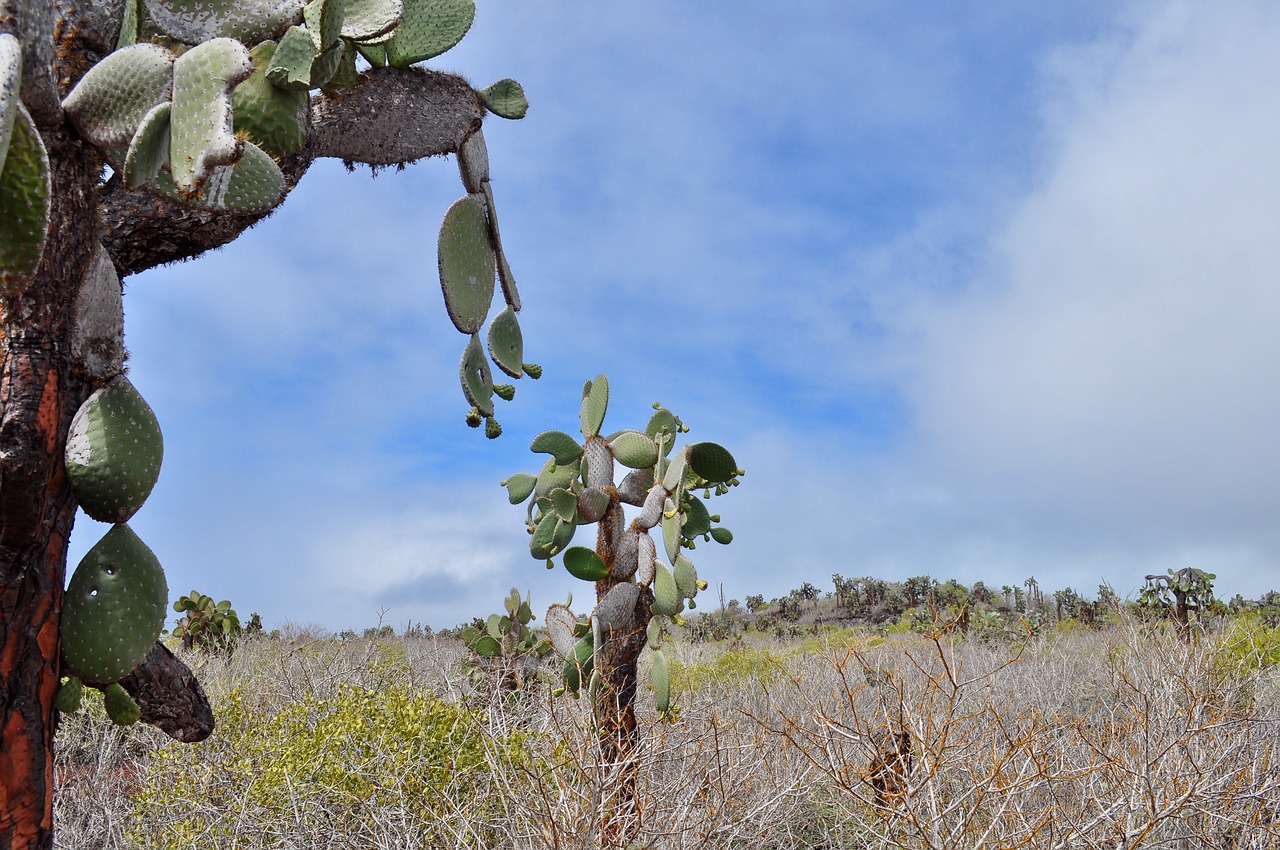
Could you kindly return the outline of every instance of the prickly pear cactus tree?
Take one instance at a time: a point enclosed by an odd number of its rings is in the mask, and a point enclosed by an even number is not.
[[[55,706],[72,709],[85,684],[105,689],[117,720],[153,722],[180,740],[197,740],[213,729],[207,701],[188,669],[155,641],[164,621],[165,581],[157,558],[126,524],[156,484],[161,452],[158,423],[125,374],[121,278],[225,245],[279,206],[320,156],[380,167],[451,153],[458,161],[464,195],[445,214],[438,235],[439,282],[449,317],[461,334],[460,382],[468,421],[497,436],[494,397],[510,399],[515,384],[494,384],[491,366],[514,379],[539,372],[524,360],[517,287],[502,245],[482,128],[487,114],[520,119],[528,106],[519,84],[507,79],[479,89],[460,76],[422,66],[463,39],[477,12],[470,0],[0,0],[0,499],[0,848],[51,847]],[[65,592],[67,542],[77,506],[113,527],[81,563]]]
[[[192,589],[190,594],[177,598],[172,609],[182,615],[173,628],[172,635],[179,638],[184,649],[199,649],[210,652],[231,653],[243,632],[239,617],[229,600],[216,601],[212,597]]]
[[[584,385],[579,419],[581,439],[558,429],[541,433],[531,442],[531,451],[549,456],[536,473],[517,473],[503,482],[512,504],[525,504],[531,555],[554,569],[557,558],[572,577],[594,585],[596,603],[590,612],[574,613],[568,605],[553,604],[546,613],[546,633],[561,659],[565,690],[576,695],[584,689],[592,701],[603,763],[613,766],[619,779],[603,812],[600,846],[626,846],[641,825],[636,803],[636,705],[640,657],[650,647],[650,684],[657,710],[664,715],[671,709],[667,661],[662,650],[665,626],[683,622],[682,610],[695,607],[697,592],[707,589],[688,554],[700,542],[730,543],[732,536],[706,504],[736,486],[742,473],[729,451],[712,441],[676,445],[688,429],[674,413],[658,405],[643,430],[602,431],[610,395],[607,379],[602,375]],[[579,526],[596,524],[595,546],[572,545]],[[628,523],[623,504],[638,509]]]
[[[472,654],[467,666],[473,680],[504,695],[529,692],[529,685],[537,680],[540,659],[551,651],[551,644],[530,627],[535,617],[528,597],[522,597],[516,588],[512,588],[504,603],[505,614],[492,614],[483,622],[479,620],[463,629],[462,639]]]
[[[1153,574],[1145,576],[1145,584],[1139,595],[1139,604],[1173,622],[1180,636],[1187,640],[1191,638],[1193,618],[1203,617],[1211,611],[1214,601],[1213,581],[1217,575],[1195,568],[1187,567],[1178,570],[1168,569],[1166,575]]]

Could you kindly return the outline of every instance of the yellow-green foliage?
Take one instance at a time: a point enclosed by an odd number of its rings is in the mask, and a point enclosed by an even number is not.
[[[669,663],[672,691],[676,693],[689,693],[701,691],[709,686],[737,688],[747,684],[765,688],[778,680],[782,673],[784,661],[783,657],[767,650],[744,646],[738,646],[720,653],[710,660],[685,664],[673,658]]]
[[[202,744],[168,746],[154,753],[146,781],[138,796],[143,824],[169,823],[164,845],[197,846],[209,838],[230,837],[236,823],[211,821],[190,803],[207,799],[230,817],[279,825],[281,840],[305,818],[339,819],[346,830],[360,831],[363,813],[399,802],[408,818],[421,821],[424,839],[433,835],[433,824],[464,816],[474,825],[502,816],[494,808],[499,797],[486,784],[493,759],[524,769],[533,766],[525,735],[517,732],[501,739],[486,738],[479,716],[463,707],[398,684],[374,689],[344,685],[329,697],[310,696],[290,703],[271,716],[261,714],[242,690],[234,690],[217,710],[220,725],[214,738]],[[275,844],[271,836],[263,835],[263,847]]]
[[[1234,619],[1223,637],[1220,652],[1220,662],[1235,672],[1249,674],[1280,665],[1280,628],[1267,626],[1256,615],[1246,614]]]

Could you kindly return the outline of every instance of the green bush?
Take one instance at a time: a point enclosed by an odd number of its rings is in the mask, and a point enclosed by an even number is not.
[[[671,689],[676,693],[695,693],[713,685],[725,688],[736,688],[746,685],[768,687],[780,678],[784,661],[783,657],[768,650],[744,646],[739,646],[718,654],[709,661],[701,661],[685,664],[675,659],[670,660]]]
[[[1269,626],[1256,614],[1242,614],[1233,620],[1222,639],[1219,658],[1220,663],[1237,673],[1252,674],[1268,668],[1280,666],[1280,627]]]
[[[246,820],[259,822],[265,847],[291,836],[339,823],[346,832],[372,832],[374,825],[363,820],[391,805],[419,823],[424,841],[434,836],[438,825],[462,816],[478,831],[502,815],[496,808],[502,797],[487,786],[495,760],[523,771],[533,766],[526,735],[516,732],[500,739],[487,737],[479,717],[468,709],[401,685],[390,685],[377,690],[344,685],[328,698],[312,695],[288,704],[274,714],[265,714],[238,688],[218,707],[219,733],[203,744],[167,746],[155,752],[137,800],[141,812],[136,829],[166,825],[165,836],[135,835],[143,846],[197,846],[243,833]]]

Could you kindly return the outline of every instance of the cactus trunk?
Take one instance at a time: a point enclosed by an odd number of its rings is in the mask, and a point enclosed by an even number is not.
[[[639,736],[636,721],[636,698],[638,679],[638,659],[646,644],[646,629],[652,595],[646,590],[641,593],[636,606],[638,624],[625,634],[612,633],[603,635],[603,643],[595,650],[595,667],[600,679],[599,690],[595,693],[593,706],[602,766],[609,777],[601,807],[599,841],[600,847],[625,847],[639,834],[641,819],[637,798]],[[619,539],[624,517],[617,495],[611,493],[610,504],[597,530],[596,554],[612,568],[616,553],[615,541]],[[596,582],[597,601],[601,601],[620,580],[614,576]]]
[[[53,169],[52,247],[46,251],[31,285],[4,300],[0,354],[0,536],[0,683],[0,829],[0,848],[52,848],[54,698],[59,684],[58,618],[63,593],[67,545],[76,507],[62,460],[66,432],[78,406],[90,392],[85,377],[73,368],[70,343],[76,293],[93,270],[98,232],[84,223],[93,222],[97,165],[77,149],[77,142],[56,131],[44,135]]]

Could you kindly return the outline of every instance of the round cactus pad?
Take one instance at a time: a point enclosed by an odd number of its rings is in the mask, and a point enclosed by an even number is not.
[[[123,522],[132,517],[150,494],[158,478],[163,455],[163,442],[158,422],[152,410],[127,378],[121,376],[91,395],[81,406],[71,423],[66,446],[65,463],[74,494],[87,515],[102,522]]]
[[[461,333],[473,334],[479,331],[489,310],[495,287],[495,259],[490,243],[483,196],[467,195],[455,202],[446,213],[441,226],[438,241],[439,272],[446,308],[451,319]]]
[[[114,526],[81,560],[66,591],[61,620],[62,649],[71,672],[88,682],[97,683],[113,682],[128,674],[145,658],[161,632],[166,617],[168,589],[160,563],[154,554],[127,525],[121,523]]]

